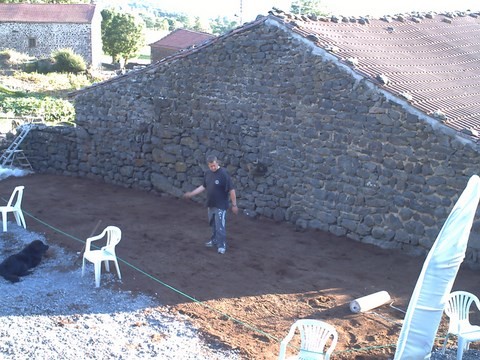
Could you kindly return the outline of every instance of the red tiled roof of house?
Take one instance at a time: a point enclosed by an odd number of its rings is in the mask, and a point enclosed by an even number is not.
[[[272,18],[285,24],[294,31],[330,53],[358,73],[394,95],[407,101],[414,107],[423,112],[438,119],[451,128],[472,135],[477,138],[480,130],[480,13],[413,14],[380,19],[362,18],[319,18],[291,15],[277,10],[270,12]]]
[[[89,4],[29,4],[24,3],[20,4],[0,4],[0,22],[44,23],[91,23],[95,9],[95,5]]]
[[[152,47],[163,47],[178,50],[185,49],[193,45],[199,44],[207,40],[214,38],[216,36],[206,33],[202,33],[184,29],[177,29],[169,34],[163,38],[149,45]]]

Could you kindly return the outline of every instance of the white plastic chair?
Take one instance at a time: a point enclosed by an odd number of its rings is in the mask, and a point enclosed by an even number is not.
[[[477,296],[471,293],[464,291],[456,291],[451,293],[447,302],[444,310],[450,321],[448,331],[443,344],[443,352],[444,354],[448,338],[451,335],[456,335],[458,339],[457,360],[462,360],[463,352],[468,349],[471,342],[476,341],[480,341],[480,326],[472,325],[469,320],[469,313],[472,303],[475,303],[478,309],[480,310],[480,302]]]
[[[101,265],[103,261],[106,271],[110,272],[109,261],[114,261],[119,279],[121,279],[121,275],[115,251],[115,247],[121,241],[121,231],[118,227],[112,226],[107,226],[100,235],[87,238],[85,246],[85,251],[83,256],[82,271],[82,276],[84,275],[85,267],[85,261],[88,260],[94,264],[95,279],[96,287],[100,287]],[[106,236],[106,245],[96,250],[92,250],[92,242],[102,239]]]
[[[3,228],[3,232],[7,232],[7,220],[9,212],[13,213],[14,216],[18,225],[26,228],[26,224],[23,213],[21,208],[21,204],[23,195],[24,186],[17,186],[12,193],[8,202],[6,206],[0,206],[0,210],[2,214]]]
[[[301,341],[299,352],[294,359],[311,360],[329,360],[332,353],[337,344],[338,334],[335,328],[331,325],[323,321],[310,319],[302,319],[296,321],[291,327],[289,332],[285,338],[281,341],[280,347],[279,360],[285,359],[287,350],[288,343],[293,339],[297,329],[299,330]]]

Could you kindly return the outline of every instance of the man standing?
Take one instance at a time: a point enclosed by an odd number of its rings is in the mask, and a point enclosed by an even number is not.
[[[219,254],[224,254],[227,246],[226,241],[226,213],[229,206],[229,197],[232,204],[232,210],[235,215],[239,212],[236,201],[236,193],[229,175],[227,171],[219,166],[216,156],[210,155],[206,158],[209,170],[205,172],[203,184],[192,191],[184,194],[184,198],[191,198],[207,189],[207,199],[208,217],[209,223],[212,229],[212,234],[211,238],[206,244],[207,247],[211,247],[216,246]]]

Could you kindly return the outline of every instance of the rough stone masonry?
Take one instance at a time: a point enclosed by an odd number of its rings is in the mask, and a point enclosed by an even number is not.
[[[314,228],[386,248],[401,248],[409,252],[423,253],[430,248],[471,175],[478,172],[480,158],[478,146],[443,128],[421,118],[387,96],[367,81],[355,77],[347,70],[285,28],[265,20],[219,38],[206,45],[79,92],[75,99],[77,118],[76,128],[62,127],[40,128],[31,132],[24,146],[36,171],[93,178],[123,186],[170,193],[176,195],[201,183],[207,153],[216,154],[231,174],[235,182],[240,206],[250,217],[259,215],[295,224],[299,229]],[[465,261],[471,264],[479,263],[479,224],[475,221]]]

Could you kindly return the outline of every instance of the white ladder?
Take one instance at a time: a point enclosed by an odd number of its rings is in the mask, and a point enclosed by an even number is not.
[[[13,166],[14,162],[18,162],[21,167],[25,167],[33,170],[31,165],[23,151],[18,148],[29,132],[32,126],[31,124],[26,124],[21,127],[21,131],[20,133],[3,153],[0,158],[0,163],[2,167],[9,166]]]

